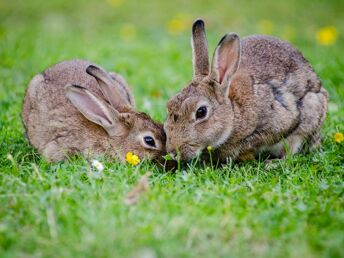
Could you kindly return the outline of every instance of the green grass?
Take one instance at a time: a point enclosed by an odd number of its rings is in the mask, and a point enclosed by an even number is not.
[[[343,200],[344,142],[336,144],[333,139],[334,132],[344,132],[344,40],[344,4],[340,1],[308,1],[304,0],[278,1],[170,1],[124,1],[118,8],[105,1],[8,1],[0,0],[0,257],[344,257],[344,204]],[[262,160],[241,164],[229,164],[221,169],[199,166],[184,167],[181,172],[173,174],[163,173],[152,164],[145,163],[137,167],[117,164],[103,157],[98,158],[106,165],[101,179],[93,178],[87,161],[81,157],[50,165],[30,147],[24,138],[20,115],[22,100],[26,86],[33,75],[64,59],[78,58],[89,59],[110,70],[123,74],[132,86],[140,110],[147,112],[161,122],[165,116],[165,104],[191,77],[191,53],[189,40],[190,22],[197,17],[205,18],[211,51],[224,33],[234,30],[241,35],[265,32],[287,39],[301,50],[317,71],[330,95],[330,109],[323,129],[324,145],[319,152],[287,158],[279,162],[275,168],[267,170]],[[154,171],[149,180],[150,190],[142,196],[137,205],[129,207],[122,200],[146,171]],[[320,46],[315,39],[315,34],[321,26],[334,25],[340,35],[333,46]],[[167,32],[166,23],[175,17],[185,19],[188,28],[175,35]],[[131,24],[136,32],[123,32],[123,24]]]

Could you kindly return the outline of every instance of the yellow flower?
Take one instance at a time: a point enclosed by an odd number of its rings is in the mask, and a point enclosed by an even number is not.
[[[126,161],[130,164],[134,165],[135,166],[139,164],[141,160],[140,159],[139,157],[131,152],[128,152],[126,155]]]
[[[259,29],[261,33],[266,34],[272,34],[274,30],[275,27],[273,23],[271,22],[273,21],[267,20],[261,20],[258,24]]]
[[[123,1],[124,0],[106,0],[108,4],[109,4],[114,7],[118,7],[122,5]]]
[[[136,29],[134,25],[130,24],[123,24],[120,29],[120,34],[123,39],[127,40],[131,40],[135,38],[136,36]]]
[[[212,146],[210,145],[206,147],[208,148],[207,149],[208,151],[212,151]]]
[[[191,23],[189,18],[188,15],[184,14],[179,14],[167,22],[166,27],[167,32],[175,35],[180,34],[185,31],[189,29]]]
[[[344,137],[343,133],[340,133],[338,132],[334,134],[334,141],[337,143],[342,143],[340,142],[344,141]]]
[[[333,45],[337,39],[338,33],[335,27],[331,26],[327,26],[319,29],[316,34],[316,38],[319,44],[324,45]]]

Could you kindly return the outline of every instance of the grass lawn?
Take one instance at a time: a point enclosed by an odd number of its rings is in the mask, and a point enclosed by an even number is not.
[[[333,136],[337,132],[344,133],[344,5],[341,0],[321,1],[292,0],[286,1],[195,1],[126,1],[122,0],[82,1],[0,0],[0,257],[267,257],[344,257],[344,142],[336,143]],[[288,158],[277,163],[276,168],[266,169],[262,160],[240,164],[229,164],[219,169],[198,165],[191,165],[174,174],[164,173],[152,164],[146,162],[136,167],[117,164],[105,157],[97,157],[106,166],[101,178],[94,176],[87,161],[81,157],[50,165],[30,147],[24,137],[20,115],[23,96],[27,85],[33,75],[62,60],[76,58],[89,59],[109,70],[113,70],[124,75],[132,86],[139,110],[147,112],[162,123],[165,116],[165,104],[191,77],[190,26],[195,17],[205,18],[211,53],[221,36],[228,31],[236,31],[242,36],[254,33],[266,33],[287,39],[301,50],[314,67],[330,94],[329,111],[323,130],[323,148],[317,152]],[[123,199],[147,170],[154,173],[149,179],[149,190],[142,195],[136,206],[124,205]],[[333,26],[338,34],[335,42],[327,46],[318,41],[316,35],[325,26]]]

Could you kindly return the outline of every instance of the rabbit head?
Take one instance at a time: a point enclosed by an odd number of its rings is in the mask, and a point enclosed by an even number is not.
[[[101,68],[92,65],[87,68],[86,72],[96,79],[103,96],[97,96],[87,89],[79,85],[66,85],[65,89],[67,97],[86,119],[102,127],[107,132],[107,145],[111,148],[110,153],[116,153],[121,161],[125,160],[126,153],[131,152],[137,155],[142,159],[160,159],[165,153],[165,143],[166,139],[162,125],[153,121],[147,114],[136,112],[133,102],[133,98],[122,78],[118,75],[112,73],[112,76]]]
[[[167,138],[166,147],[167,152],[173,155],[178,154],[182,160],[188,160],[200,154],[206,147],[210,145],[215,148],[224,143],[230,135],[233,127],[234,112],[228,94],[233,76],[237,76],[236,72],[239,68],[241,49],[239,36],[234,33],[226,34],[220,41],[214,52],[211,68],[209,62],[207,41],[204,28],[204,22],[201,20],[196,20],[192,27],[193,78],[192,81],[179,93],[169,100],[167,105],[168,113],[164,126]]]

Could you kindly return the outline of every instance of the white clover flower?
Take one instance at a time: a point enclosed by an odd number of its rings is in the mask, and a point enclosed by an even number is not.
[[[102,172],[104,169],[104,167],[102,163],[97,160],[92,160],[92,166],[96,168],[99,172]]]

